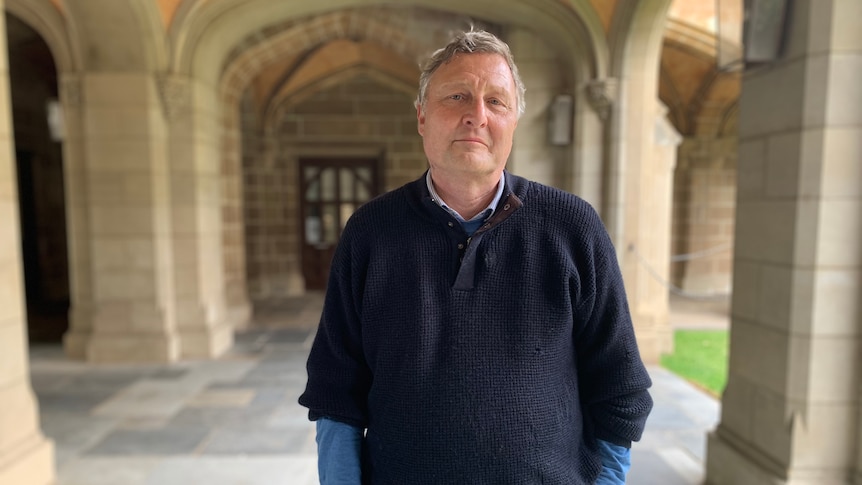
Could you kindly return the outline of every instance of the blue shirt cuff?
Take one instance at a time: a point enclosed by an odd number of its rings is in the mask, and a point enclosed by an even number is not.
[[[317,419],[318,469],[320,485],[361,485],[361,465],[360,460],[362,437],[362,429],[357,427],[326,418]]]
[[[603,467],[595,485],[620,485],[625,484],[626,476],[629,470],[631,463],[630,449],[601,440],[597,440]]]

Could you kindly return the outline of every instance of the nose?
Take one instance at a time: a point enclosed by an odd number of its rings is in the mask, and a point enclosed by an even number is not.
[[[464,124],[474,127],[484,127],[487,123],[487,108],[483,99],[478,99],[468,104],[467,105],[463,119]]]

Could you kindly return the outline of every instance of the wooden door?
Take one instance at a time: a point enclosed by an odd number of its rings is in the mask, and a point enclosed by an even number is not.
[[[307,290],[320,290],[325,289],[332,257],[343,228],[351,214],[361,205],[379,193],[377,167],[378,159],[304,159],[300,161],[301,199],[302,270]]]

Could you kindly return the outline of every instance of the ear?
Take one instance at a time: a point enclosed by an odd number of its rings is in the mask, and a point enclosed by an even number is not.
[[[422,106],[420,104],[417,108],[418,133],[422,136],[424,136],[425,115],[422,110]]]

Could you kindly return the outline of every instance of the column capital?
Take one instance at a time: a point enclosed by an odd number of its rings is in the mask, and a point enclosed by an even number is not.
[[[67,109],[79,109],[83,106],[84,100],[83,84],[80,76],[73,74],[62,74],[59,80],[59,88],[61,100],[63,107]]]
[[[609,118],[611,108],[618,98],[619,86],[619,81],[614,78],[604,78],[602,79],[594,79],[587,82],[584,87],[589,103],[603,121]]]
[[[180,76],[168,74],[162,74],[157,76],[157,84],[164,114],[168,122],[172,122],[190,111],[191,101],[191,87],[188,78]]]

